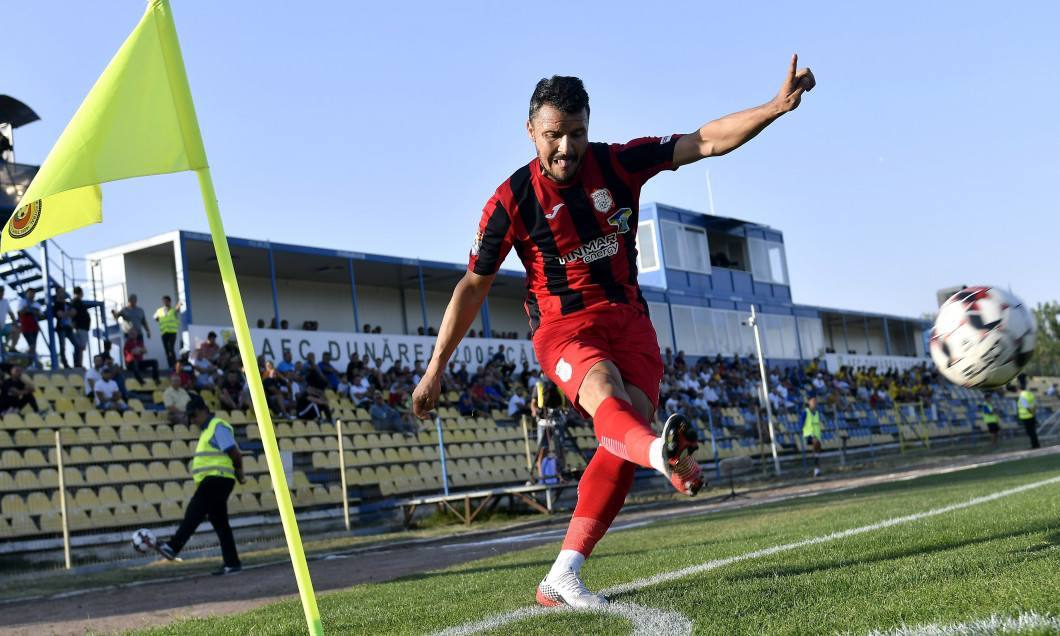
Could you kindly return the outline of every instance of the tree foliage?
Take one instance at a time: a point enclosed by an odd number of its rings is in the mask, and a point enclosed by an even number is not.
[[[1034,355],[1027,368],[1028,375],[1035,376],[1060,376],[1060,323],[1058,319],[1060,315],[1060,300],[1038,304],[1032,311],[1037,322],[1037,341]]]

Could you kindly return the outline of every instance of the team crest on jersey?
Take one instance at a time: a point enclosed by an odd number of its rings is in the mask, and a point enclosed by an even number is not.
[[[470,252],[472,257],[477,257],[480,251],[483,239],[483,232],[478,232],[472,245]]]
[[[607,213],[614,206],[614,202],[610,192],[606,189],[598,189],[591,193],[591,196],[595,210],[599,213]]]

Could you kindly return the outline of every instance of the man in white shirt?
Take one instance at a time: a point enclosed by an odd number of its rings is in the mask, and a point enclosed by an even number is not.
[[[100,371],[103,367],[104,361],[102,355],[96,354],[93,359],[93,366],[87,370],[85,374],[85,378],[84,390],[86,397],[95,397],[95,384],[102,379]]]
[[[96,400],[96,406],[103,411],[111,410],[115,411],[122,412],[128,409],[128,405],[122,402],[120,389],[112,377],[113,373],[109,367],[103,367],[100,372],[103,379],[95,382],[94,389]]]
[[[6,287],[0,285],[0,323],[2,323],[2,327],[0,327],[0,341],[5,339],[8,340],[8,350],[14,351],[18,343],[21,333],[18,318],[13,309],[10,301],[4,298]],[[10,316],[10,322],[5,321]]]
[[[166,409],[169,422],[173,424],[184,423],[186,420],[186,407],[191,397],[189,393],[181,386],[181,379],[179,375],[172,375],[170,378],[170,386],[163,392],[163,403]]]
[[[530,409],[524,397],[524,390],[518,386],[509,399],[508,406],[508,417],[517,418],[523,414],[530,415]]]

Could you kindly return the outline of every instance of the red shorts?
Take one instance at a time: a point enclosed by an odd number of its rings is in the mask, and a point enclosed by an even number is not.
[[[608,360],[615,364],[623,379],[644,391],[654,406],[658,408],[659,388],[664,369],[656,333],[650,318],[635,306],[627,304],[611,304],[585,310],[542,324],[533,335],[535,351],[543,373],[558,385],[583,416],[589,417],[577,401],[578,391],[585,376],[591,367],[602,360]]]

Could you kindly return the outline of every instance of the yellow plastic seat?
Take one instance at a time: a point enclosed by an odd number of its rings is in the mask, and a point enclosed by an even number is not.
[[[169,522],[181,520],[184,516],[184,512],[181,501],[177,500],[165,500],[159,503],[159,516],[163,522]]]
[[[108,466],[106,474],[106,480],[110,483],[123,483],[130,480],[127,468],[122,464],[112,464]]]
[[[143,463],[139,462],[134,462],[128,466],[128,479],[135,482],[142,482],[151,481],[152,477]]]
[[[14,493],[5,495],[0,500],[0,513],[6,516],[11,517],[19,515],[29,514],[29,510],[24,499],[19,495]]]
[[[139,486],[135,484],[125,484],[121,490],[121,501],[126,505],[142,503],[144,499],[142,492]]]
[[[150,503],[147,503],[136,506],[137,513],[137,517],[140,523],[148,524],[161,523],[162,519],[155,505]]]

